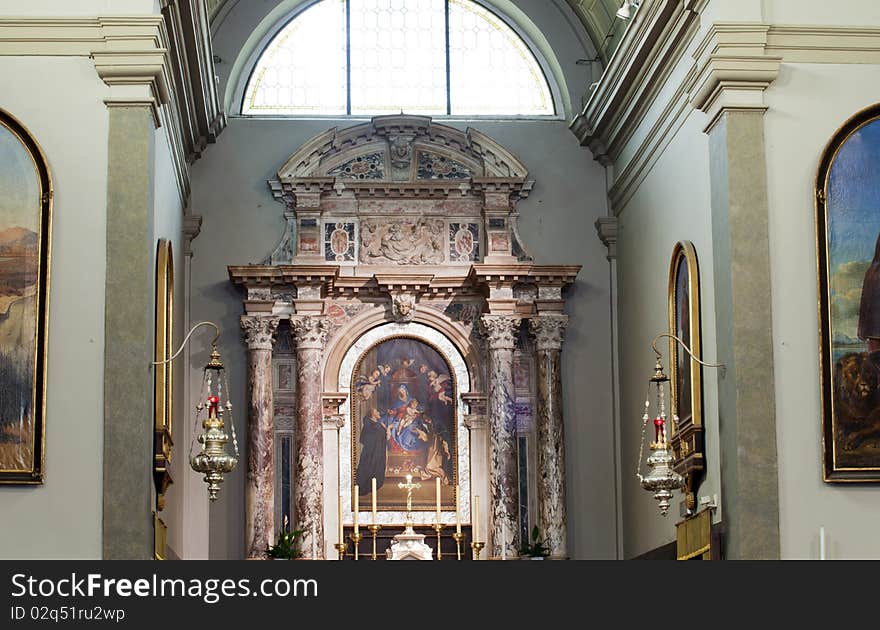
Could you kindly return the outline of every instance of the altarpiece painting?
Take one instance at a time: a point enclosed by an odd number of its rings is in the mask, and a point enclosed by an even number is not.
[[[413,509],[432,510],[436,508],[435,479],[440,479],[442,509],[454,510],[457,473],[456,398],[455,378],[446,359],[433,346],[416,338],[396,337],[378,343],[365,353],[354,372],[352,385],[353,411],[352,470],[361,496],[368,498],[360,504],[364,510],[370,509],[371,479],[376,478],[378,510],[402,510],[401,493],[397,486],[409,474],[422,485],[413,494]]]

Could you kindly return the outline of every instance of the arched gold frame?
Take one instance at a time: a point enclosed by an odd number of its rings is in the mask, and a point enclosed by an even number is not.
[[[35,315],[34,364],[34,377],[31,402],[34,412],[33,459],[30,470],[14,469],[0,469],[0,484],[43,484],[45,474],[46,392],[51,254],[51,237],[54,190],[46,156],[32,134],[20,121],[5,110],[0,109],[0,124],[12,133],[23,145],[31,158],[39,184],[39,198],[40,216],[38,222],[40,233],[38,239],[38,273]]]
[[[675,340],[670,338],[669,348],[670,378],[670,411],[679,418],[673,425],[671,444],[674,450],[676,471],[685,477],[688,500],[692,502],[692,494],[698,483],[697,477],[705,468],[703,433],[702,396],[703,392],[701,365],[684,351]],[[696,357],[701,356],[701,335],[699,267],[696,250],[692,242],[683,240],[675,245],[670,262],[668,285],[668,322],[670,335],[677,335],[678,328],[676,287],[679,270],[685,264],[688,274],[688,312],[690,324],[690,340],[681,340],[688,344]],[[678,392],[679,359],[683,356],[688,357],[690,372],[690,392]],[[691,416],[681,417],[679,403],[686,395],[691,401]]]
[[[449,357],[436,345],[418,336],[409,334],[398,334],[385,337],[376,341],[362,352],[355,363],[352,371],[350,383],[351,401],[350,411],[351,435],[351,472],[352,486],[357,485],[357,464],[354,445],[358,444],[359,423],[363,416],[360,400],[355,396],[355,382],[360,372],[361,364],[367,355],[381,345],[387,342],[399,339],[409,339],[420,342],[434,350],[445,364],[454,388],[452,410],[453,426],[452,447],[450,458],[453,464],[452,486],[453,490],[453,501],[451,505],[441,504],[441,510],[454,511],[458,509],[455,504],[459,478],[458,445],[458,407],[459,385],[458,380]],[[376,511],[389,512],[398,512],[407,509],[404,501],[398,505],[386,506]],[[413,504],[412,511],[432,511],[436,509],[435,505],[425,506],[420,506]],[[361,503],[359,511],[369,511],[370,505]]]
[[[830,277],[829,259],[827,191],[832,167],[839,152],[851,136],[870,123],[880,119],[880,104],[875,104],[859,111],[842,124],[827,143],[821,154],[814,187],[814,204],[816,231],[816,248],[819,336],[820,382],[822,413],[823,481],[830,483],[880,482],[880,466],[858,467],[844,467],[837,463],[835,435],[837,431],[836,415],[833,397],[833,358],[831,324]]]
[[[165,492],[172,481],[168,468],[171,462],[173,442],[173,362],[166,360],[173,355],[173,314],[174,272],[172,243],[166,239],[159,239],[157,247],[155,293],[155,340],[154,405],[154,473],[157,495],[157,511],[164,509]]]

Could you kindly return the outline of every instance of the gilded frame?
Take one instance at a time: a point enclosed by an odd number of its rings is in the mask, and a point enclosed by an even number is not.
[[[359,442],[360,422],[363,416],[362,401],[354,395],[356,391],[355,382],[361,372],[361,366],[365,358],[380,345],[398,339],[407,339],[419,342],[435,351],[443,361],[447,369],[453,387],[452,404],[452,440],[453,446],[450,453],[453,472],[452,478],[453,498],[451,504],[442,503],[441,511],[457,511],[455,503],[459,485],[458,438],[458,405],[459,385],[449,357],[436,345],[418,336],[405,334],[386,336],[370,345],[358,358],[352,371],[350,387],[351,401],[350,421],[351,425],[351,448],[350,448],[352,491],[355,485],[359,485],[357,477],[357,469],[358,465],[357,450]],[[400,512],[406,510],[406,501],[401,498],[402,502],[378,507],[377,512]],[[413,502],[412,512],[425,511],[435,511],[436,507],[435,503],[420,505]],[[367,512],[371,510],[370,499],[359,502],[359,512]],[[401,497],[406,495],[401,490]]]
[[[172,482],[168,468],[171,462],[173,442],[173,363],[166,360],[173,355],[173,314],[174,272],[172,243],[166,239],[159,239],[157,246],[155,289],[155,304],[154,395],[154,472],[157,494],[157,509],[161,511],[164,507],[165,492]]]
[[[13,116],[0,108],[0,126],[12,134],[21,144],[28,154],[35,171],[38,189],[37,211],[39,215],[36,221],[39,231],[37,238],[37,273],[35,295],[34,321],[35,330],[33,350],[33,376],[31,386],[31,404],[33,424],[33,431],[30,437],[31,448],[30,465],[25,468],[4,468],[4,463],[0,460],[0,484],[15,484],[34,485],[44,483],[45,473],[46,396],[47,353],[51,258],[51,237],[54,190],[47,160],[41,148],[27,128]]]
[[[675,340],[670,338],[669,342],[670,384],[670,410],[678,419],[673,425],[671,442],[675,456],[675,469],[686,478],[688,500],[691,501],[697,475],[705,469],[703,439],[702,366],[686,352]],[[695,356],[701,356],[701,318],[699,268],[696,250],[691,241],[681,241],[674,246],[669,269],[668,292],[668,316],[669,334],[679,337],[692,351]]]
[[[880,441],[880,420],[868,415],[861,417],[835,399],[845,395],[838,387],[846,384],[836,382],[837,366],[844,357],[834,358],[834,341],[835,332],[832,298],[832,249],[830,221],[835,211],[828,196],[833,164],[850,138],[873,122],[880,121],[880,105],[874,105],[852,115],[831,137],[821,155],[814,188],[814,200],[816,235],[820,378],[823,481],[827,483],[851,483],[880,482],[880,450],[876,446]],[[851,439],[855,432],[863,432],[873,426],[874,448],[878,450],[871,465],[852,465],[844,460],[851,455],[843,453],[843,441]],[[867,360],[872,353],[868,347],[866,352],[854,352],[850,355],[864,355]],[[880,395],[871,388],[870,400],[876,402],[875,395]],[[873,409],[880,413],[880,405],[874,405]],[[876,361],[871,361],[876,368],[880,368]]]

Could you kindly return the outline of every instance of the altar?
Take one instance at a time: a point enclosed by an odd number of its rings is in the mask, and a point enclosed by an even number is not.
[[[244,291],[241,325],[248,352],[248,472],[246,492],[246,556],[260,558],[285,515],[304,533],[302,551],[319,559],[346,558],[370,546],[352,539],[395,529],[403,533],[391,555],[424,557],[429,550],[453,559],[461,547],[469,558],[485,544],[481,558],[516,558],[522,536],[537,524],[554,557],[566,558],[564,458],[560,358],[568,317],[564,312],[565,290],[574,282],[580,267],[535,265],[518,231],[516,205],[534,186],[523,163],[493,140],[472,128],[464,133],[421,116],[384,116],[343,130],[329,129],[295,151],[268,183],[285,218],[277,246],[261,262],[228,267],[230,280]],[[434,549],[417,544],[427,527],[436,532]],[[452,546],[453,532],[465,532]]]

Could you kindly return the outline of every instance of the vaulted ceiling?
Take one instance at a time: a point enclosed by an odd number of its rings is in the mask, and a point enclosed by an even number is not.
[[[585,27],[604,65],[617,46],[628,23],[617,18],[616,13],[622,4],[622,0],[566,0]]]
[[[583,24],[595,46],[601,61],[604,65],[615,49],[626,27],[626,22],[615,17],[616,12],[622,4],[622,0],[565,0]],[[226,9],[230,7],[240,0],[206,0],[209,15],[212,21]]]

